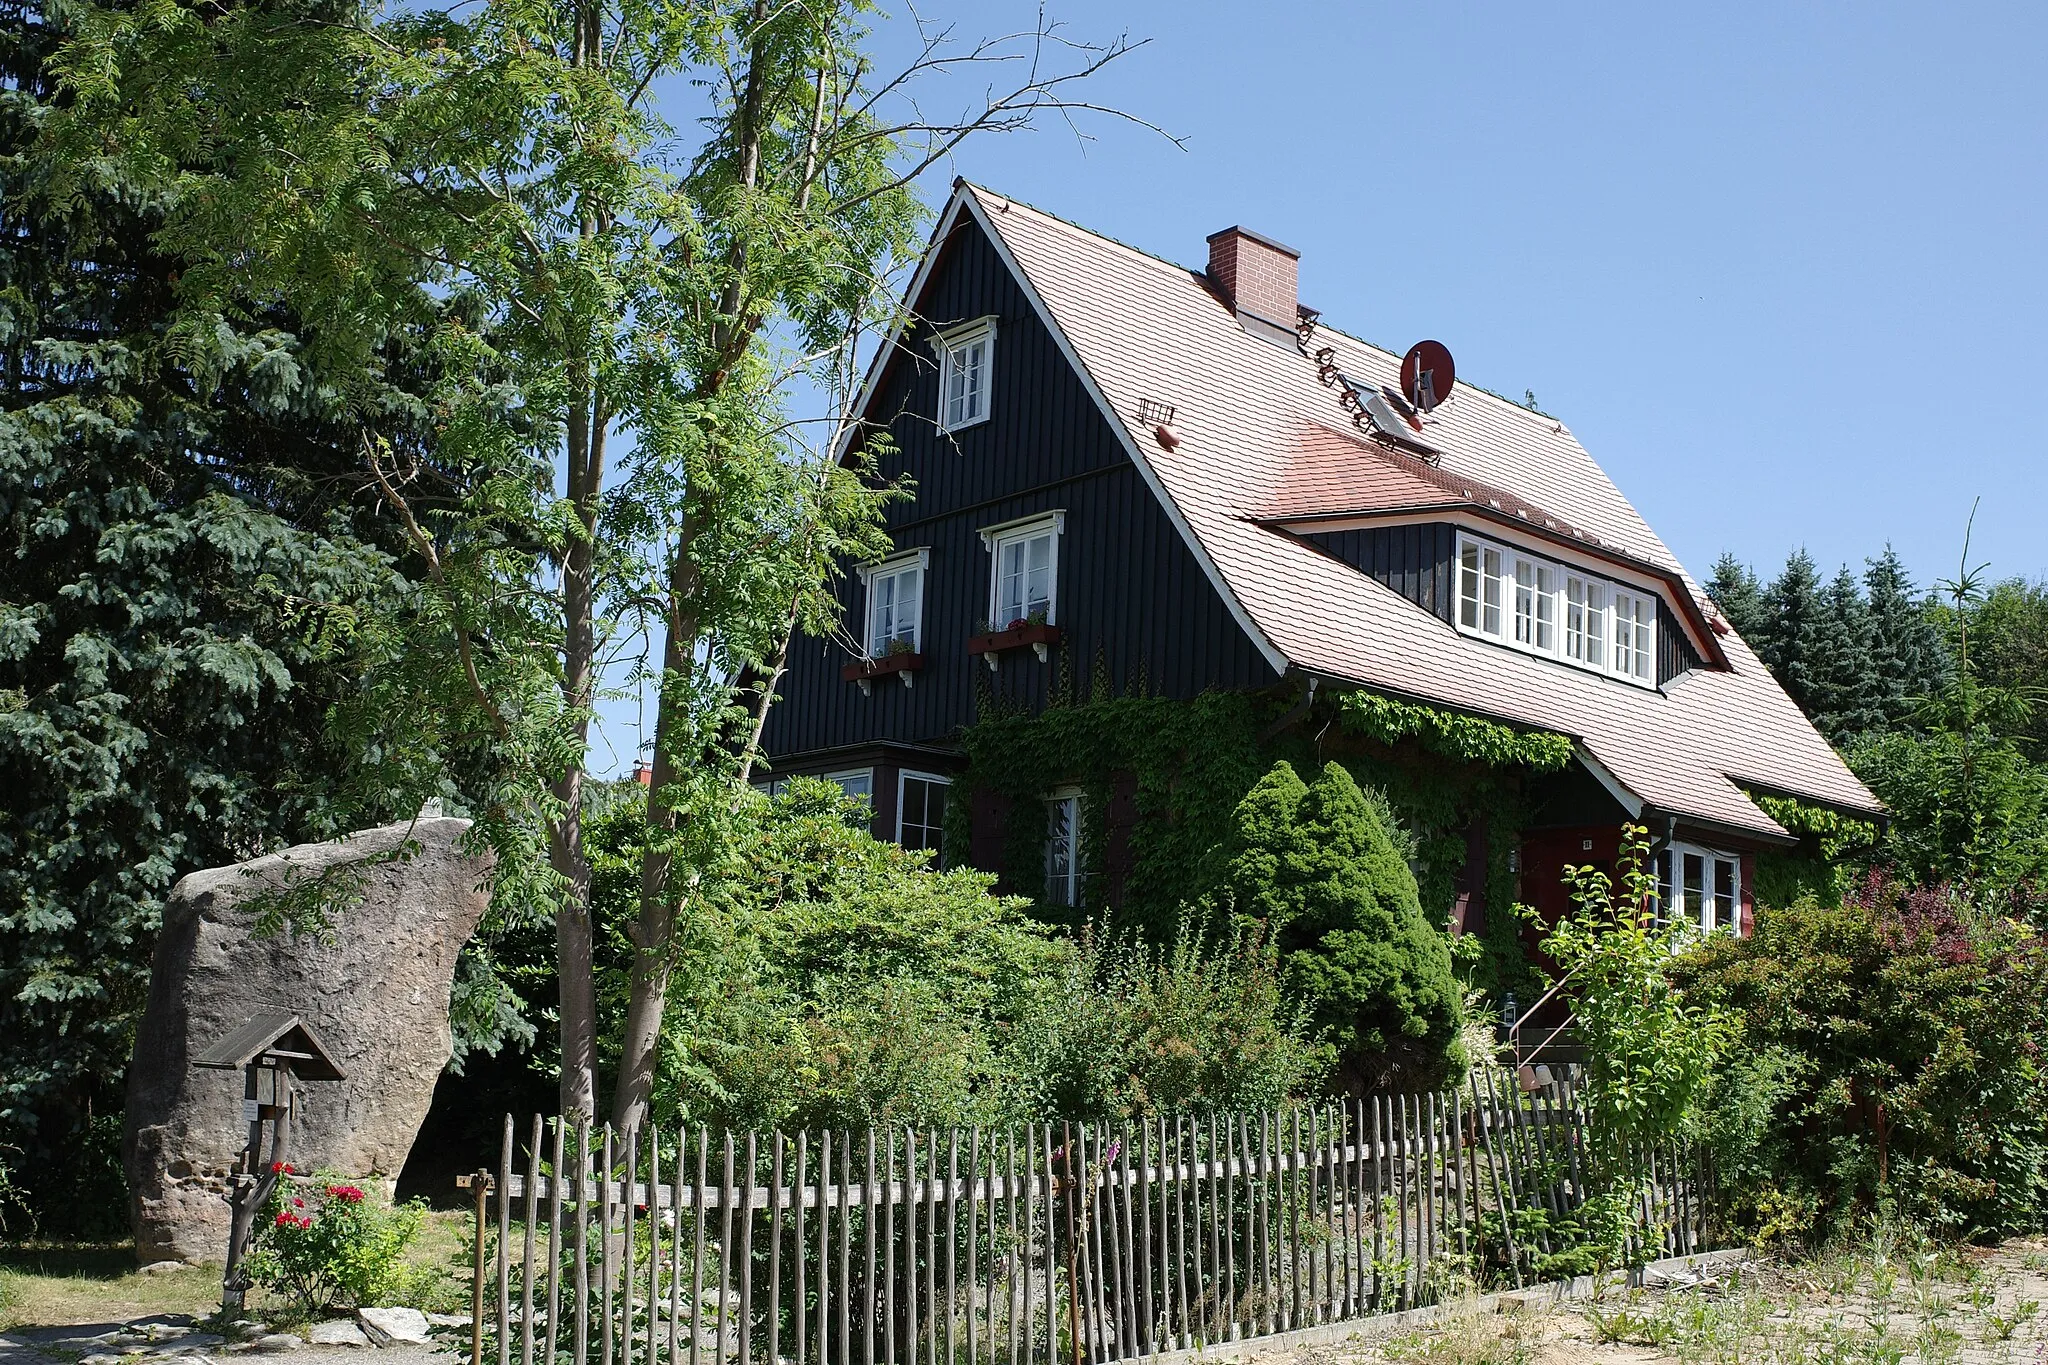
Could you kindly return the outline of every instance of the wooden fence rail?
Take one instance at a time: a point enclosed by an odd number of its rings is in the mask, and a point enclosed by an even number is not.
[[[1369,1316],[1433,1301],[1462,1286],[1520,1283],[1564,1248],[1594,1165],[1584,1105],[1569,1083],[1529,1096],[1497,1076],[1442,1094],[1390,1095],[1269,1113],[1158,1117],[1124,1124],[810,1133],[600,1133],[534,1117],[523,1136],[508,1116],[493,1186],[494,1252],[478,1252],[478,1365],[877,1365],[1093,1365]],[[1711,1174],[1688,1152],[1672,1147],[1628,1154],[1640,1195],[1636,1224],[1643,1256],[1705,1250],[1717,1235]]]

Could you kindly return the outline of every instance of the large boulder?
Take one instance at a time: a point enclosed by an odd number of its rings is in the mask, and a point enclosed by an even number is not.
[[[139,1261],[219,1261],[225,1253],[229,1211],[222,1195],[248,1132],[242,1118],[244,1079],[239,1072],[195,1069],[191,1059],[262,1011],[288,1009],[309,1022],[346,1076],[339,1082],[300,1081],[289,1154],[300,1169],[331,1169],[354,1176],[396,1178],[427,1112],[437,1080],[451,1056],[450,995],[457,958],[487,908],[489,864],[458,849],[468,820],[424,818],[186,876],[172,889],[153,963],[150,992],[129,1071],[123,1150]],[[330,933],[293,930],[306,905],[319,905],[333,926]],[[284,928],[259,922],[277,918],[286,888],[297,888]]]

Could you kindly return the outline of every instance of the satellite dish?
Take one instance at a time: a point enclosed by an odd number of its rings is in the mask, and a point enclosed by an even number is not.
[[[1400,388],[1410,404],[1421,412],[1428,413],[1450,396],[1455,380],[1455,366],[1451,354],[1443,344],[1434,340],[1424,340],[1411,347],[1404,357],[1400,368]]]

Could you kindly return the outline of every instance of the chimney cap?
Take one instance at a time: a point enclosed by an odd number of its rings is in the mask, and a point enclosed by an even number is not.
[[[1265,234],[1237,225],[1233,225],[1209,235],[1204,241],[1212,244],[1220,238],[1233,234],[1238,235],[1285,254],[1294,259],[1300,259],[1301,252]]]

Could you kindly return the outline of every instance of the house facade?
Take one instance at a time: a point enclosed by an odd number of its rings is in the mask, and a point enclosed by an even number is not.
[[[1001,825],[1019,815],[967,779],[969,731],[992,713],[1030,717],[1085,693],[1189,701],[1218,694],[1268,695],[1276,718],[1261,738],[1314,726],[1350,692],[1569,740],[1565,769],[1530,777],[1505,855],[1517,898],[1546,911],[1563,907],[1562,867],[1613,862],[1625,821],[1651,829],[1668,906],[1711,930],[1746,926],[1762,857],[1797,848],[1800,836],[1764,808],[1786,801],[1874,819],[1882,811],[1625,498],[1559,420],[1458,382],[1426,414],[1402,403],[1401,359],[1339,331],[1298,299],[1296,253],[1239,227],[1212,235],[1204,269],[1174,265],[963,181],[957,184],[907,296],[906,321],[878,356],[861,399],[862,437],[887,431],[881,473],[912,478],[916,494],[888,512],[895,552],[881,563],[851,566],[842,588],[847,640],[804,640],[795,645],[763,738],[774,776],[822,775],[871,800],[876,835],[981,864],[1048,905],[1117,904],[1123,843],[1144,815],[1128,783],[1093,797],[1050,777],[1023,818],[1044,836],[1030,866],[1002,865]],[[1483,892],[1486,837],[1475,825],[1454,905],[1428,908],[1465,924]]]

